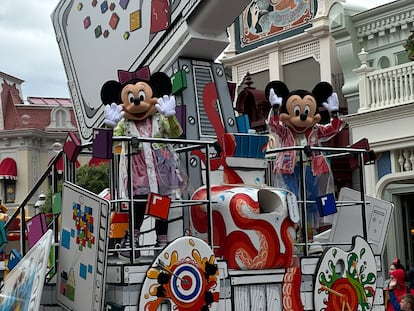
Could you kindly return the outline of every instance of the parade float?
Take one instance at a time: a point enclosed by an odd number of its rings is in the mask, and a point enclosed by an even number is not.
[[[284,145],[274,136],[249,130],[249,121],[246,115],[235,115],[232,96],[223,65],[214,61],[228,43],[226,29],[250,1],[121,1],[117,2],[99,1],[60,1],[52,16],[80,132],[69,134],[63,147],[66,171],[63,185],[60,221],[55,241],[58,253],[53,277],[46,278],[41,302],[27,310],[190,310],[194,311],[267,310],[381,310],[384,306],[381,261],[393,204],[365,195],[363,184],[363,175],[367,149],[342,146],[337,148],[308,143]],[[319,103],[317,90],[291,94],[271,83],[266,95],[274,127],[281,120],[299,135],[319,124],[316,107],[325,102],[331,113],[332,91]],[[353,163],[361,182],[358,189],[343,187],[308,197],[306,171],[323,157],[326,168],[336,159]],[[98,195],[75,185],[75,161],[81,156],[105,159],[110,163],[110,184],[107,191]],[[279,154],[295,156],[297,188],[284,187],[277,183]],[[137,175],[145,171],[147,197],[136,196],[134,169]],[[166,246],[159,244],[156,220],[168,223]],[[291,105],[293,96],[311,96],[315,106],[310,108],[304,104],[298,108]],[[159,91],[160,82],[151,78],[160,72],[169,78],[169,86]],[[145,207],[143,222],[138,225],[134,222],[137,203]],[[137,243],[121,243],[126,231],[137,234]],[[174,174],[160,173],[167,160],[174,162]],[[313,117],[304,128],[298,127],[302,113]],[[167,123],[171,126],[158,133],[144,129]],[[178,181],[170,191],[161,194],[161,187],[172,184],[171,175]],[[124,119],[141,125],[134,127],[125,124],[122,132],[117,130]],[[166,135],[177,122],[181,125],[175,135]],[[120,252],[129,252],[129,260],[118,256]],[[18,286],[16,276],[7,287]],[[147,164],[136,168],[138,162]],[[37,295],[29,290],[27,296]]]

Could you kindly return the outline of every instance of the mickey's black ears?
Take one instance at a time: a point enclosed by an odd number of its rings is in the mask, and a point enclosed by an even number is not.
[[[333,88],[331,84],[327,82],[319,82],[314,88],[312,91],[312,93],[314,96],[319,107],[324,102],[326,102],[328,97],[332,95],[333,91]]]
[[[101,93],[100,94],[103,105],[105,105],[115,103],[120,104],[121,102],[120,96],[121,90],[121,84],[117,81],[112,80],[105,82],[101,89]]]
[[[164,95],[170,95],[172,91],[172,86],[171,79],[165,73],[161,72],[155,72],[155,73],[151,75],[150,82],[151,85],[153,90],[153,97],[160,97]]]
[[[273,89],[275,93],[278,97],[282,97],[285,100],[289,93],[289,90],[285,83],[281,81],[277,80],[275,80],[268,83],[265,88],[265,96],[268,101],[269,99],[269,97],[270,89],[274,88]]]

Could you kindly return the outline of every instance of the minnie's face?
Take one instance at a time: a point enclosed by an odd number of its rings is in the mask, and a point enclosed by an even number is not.
[[[308,129],[312,127],[320,121],[321,117],[319,113],[317,113],[317,104],[315,98],[311,95],[306,95],[302,97],[298,95],[292,95],[287,99],[286,106],[286,113],[280,113],[280,120],[288,126],[298,133],[304,133]]]
[[[122,89],[121,94],[121,100],[123,109],[125,113],[124,117],[129,120],[142,120],[152,115],[157,112],[155,105],[157,102],[157,98],[153,96],[153,92],[151,87],[148,83],[140,81],[134,84],[128,84]]]

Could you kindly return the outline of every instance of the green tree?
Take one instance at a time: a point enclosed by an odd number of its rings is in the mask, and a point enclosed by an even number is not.
[[[98,195],[104,189],[109,187],[109,165],[106,163],[102,163],[99,165],[93,166],[85,165],[81,166],[76,173],[76,184],[81,187],[86,189]]]
[[[76,174],[76,184],[81,187],[86,189],[98,195],[104,189],[109,187],[109,163],[101,163],[100,165],[94,166],[84,165],[77,169]],[[45,204],[40,207],[40,211],[46,213],[52,213],[52,198],[53,192],[51,187],[46,195]],[[58,192],[62,192],[62,181],[58,181],[57,188]]]

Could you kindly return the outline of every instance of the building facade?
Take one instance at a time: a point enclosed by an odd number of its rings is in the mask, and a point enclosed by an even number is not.
[[[413,247],[414,213],[410,203],[414,198],[414,129],[413,64],[403,46],[414,27],[414,2],[407,0],[401,0],[371,9],[349,4],[344,1],[321,0],[317,1],[255,1],[251,2],[229,29],[232,42],[221,59],[239,89],[238,93],[242,92],[244,78],[248,74],[257,89],[263,89],[270,80],[282,80],[292,89],[298,88],[311,89],[318,81],[329,81],[340,96],[340,106],[349,125],[349,145],[366,138],[376,154],[376,163],[365,167],[365,190],[368,195],[393,202],[395,207],[385,249],[386,253],[384,267],[388,266],[393,257],[399,257],[406,266],[414,263]],[[354,177],[354,184],[358,182]]]
[[[0,183],[0,196],[8,208],[8,212],[10,216],[27,195],[43,173],[51,160],[62,147],[68,132],[77,130],[76,121],[74,117],[71,101],[66,98],[50,98],[28,97],[27,101],[23,101],[21,86],[24,81],[0,71]],[[30,199],[27,210],[28,216],[35,214],[34,205],[41,193],[47,194],[50,186],[45,182],[38,194]]]

